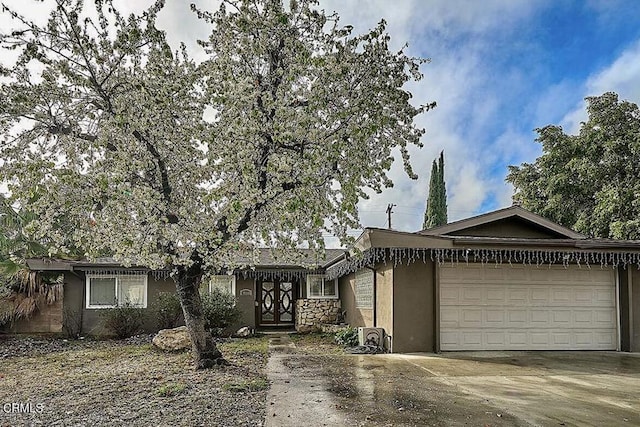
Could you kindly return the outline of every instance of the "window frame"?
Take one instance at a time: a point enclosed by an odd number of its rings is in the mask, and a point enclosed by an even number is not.
[[[307,299],[339,299],[338,279],[333,279],[335,293],[332,295],[326,295],[325,288],[325,281],[327,281],[326,276],[322,274],[308,274],[305,279],[306,285],[306,295]],[[321,295],[317,296],[311,295],[311,287],[310,278],[321,278]]]
[[[214,287],[213,284],[213,280],[214,278],[219,277],[231,278],[231,295],[235,297],[236,295],[236,278],[235,274],[231,275],[227,275],[226,274],[222,275],[213,275],[209,277],[207,288],[208,293],[211,294],[212,291]]]
[[[87,274],[85,281],[85,309],[106,309],[113,308],[124,303],[124,301],[119,301],[120,280],[124,277],[131,276],[139,276],[144,278],[143,283],[143,301],[141,305],[135,305],[136,308],[148,308],[148,274],[138,274],[134,275],[120,274]],[[111,279],[115,279],[114,290],[114,300],[117,304],[103,305],[91,305],[91,278]]]

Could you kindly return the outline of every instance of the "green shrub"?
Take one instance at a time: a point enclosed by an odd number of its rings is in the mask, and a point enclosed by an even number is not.
[[[233,295],[223,292],[218,289],[214,288],[211,293],[207,293],[202,296],[203,313],[205,321],[205,328],[209,330],[214,335],[219,335],[227,328],[233,325],[241,317],[241,310],[237,307],[235,298]]]
[[[183,313],[179,298],[177,294],[173,292],[163,292],[158,295],[158,299],[151,304],[151,313],[156,323],[157,329],[171,329],[177,327],[181,321]]]
[[[80,337],[82,330],[82,314],[81,310],[77,310],[70,307],[65,307],[63,311],[63,324],[62,326],[63,332],[67,338],[76,339]]]
[[[129,303],[126,303],[112,308],[101,310],[101,315],[103,323],[103,327],[118,338],[128,338],[140,332],[144,322],[144,309],[134,306]]]
[[[338,331],[335,335],[335,339],[336,343],[345,347],[354,347],[358,345],[358,332],[356,328],[348,327]]]

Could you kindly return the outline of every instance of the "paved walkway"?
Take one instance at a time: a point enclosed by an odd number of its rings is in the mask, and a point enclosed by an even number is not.
[[[341,426],[347,424],[345,418],[337,409],[337,402],[332,394],[327,391],[328,387],[324,378],[309,371],[291,369],[296,363],[289,363],[297,357],[305,357],[292,355],[295,351],[295,345],[290,339],[288,334],[273,335],[269,342],[270,355],[267,367],[267,376],[271,384],[267,397],[266,420],[265,427],[306,426],[310,427],[321,426]]]

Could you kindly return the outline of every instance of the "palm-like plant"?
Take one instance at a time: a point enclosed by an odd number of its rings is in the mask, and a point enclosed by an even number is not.
[[[62,299],[62,277],[52,277],[43,275],[28,268],[26,260],[32,257],[42,256],[47,254],[46,248],[42,243],[31,238],[24,232],[24,227],[36,218],[32,213],[15,210],[4,195],[0,195],[0,325],[23,318],[28,318],[38,310],[44,304],[52,304]]]

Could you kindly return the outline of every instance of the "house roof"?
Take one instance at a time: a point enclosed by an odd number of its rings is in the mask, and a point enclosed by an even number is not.
[[[445,225],[413,233],[377,228],[366,228],[349,250],[339,249],[326,249],[322,256],[309,249],[300,249],[298,258],[293,260],[274,249],[262,248],[254,255],[237,258],[237,264],[247,266],[254,270],[272,271],[276,270],[289,271],[293,269],[334,269],[340,265],[352,263],[356,254],[372,249],[399,249],[458,250],[467,248],[476,250],[495,249],[505,250],[524,249],[531,251],[607,252],[612,253],[640,253],[640,241],[604,239],[592,239],[517,206],[513,206]],[[32,259],[27,262],[31,269],[39,271],[49,270],[66,271],[123,267],[113,258],[100,258],[92,261],[84,260]]]
[[[506,208],[414,233],[378,228],[367,228],[358,238],[350,251],[350,255],[373,248],[456,249],[471,247],[488,249],[495,248],[508,249],[527,248],[533,250],[586,250],[609,251],[627,251],[636,252],[640,251],[640,240],[593,239],[562,226],[518,206]],[[347,256],[338,258],[331,263],[325,264],[325,268],[346,260]],[[514,232],[514,228],[529,231],[524,233]],[[509,230],[505,225],[512,226]]]
[[[420,231],[419,234],[428,236],[465,235],[465,231],[471,232],[471,230],[494,223],[495,224],[505,220],[514,220],[524,225],[541,231],[545,233],[551,238],[585,239],[586,236],[562,226],[539,215],[533,213],[519,206],[512,206],[507,208],[501,209],[473,217],[457,221],[444,225]]]
[[[279,257],[276,252],[268,248],[260,248],[256,259],[248,256],[244,257],[238,257],[237,262],[242,265],[251,265],[256,268],[282,269],[291,268],[304,268],[308,266],[321,266],[330,263],[344,254],[345,250],[341,249],[326,249],[324,255],[318,254],[314,251],[309,249],[301,249],[299,258],[294,261],[289,260],[283,256]],[[26,261],[30,269],[38,271],[68,271],[98,268],[113,268],[122,267],[122,264],[117,261],[112,257],[101,257],[94,260],[65,260],[50,258],[34,258]]]
[[[330,263],[344,254],[345,249],[325,249],[324,255],[317,253],[313,250],[309,249],[298,249],[300,257],[293,262],[283,255],[279,256],[277,252],[268,248],[260,248],[257,259],[247,256],[238,258],[237,263],[242,264],[255,265],[255,267],[269,268],[288,267],[321,266]]]

